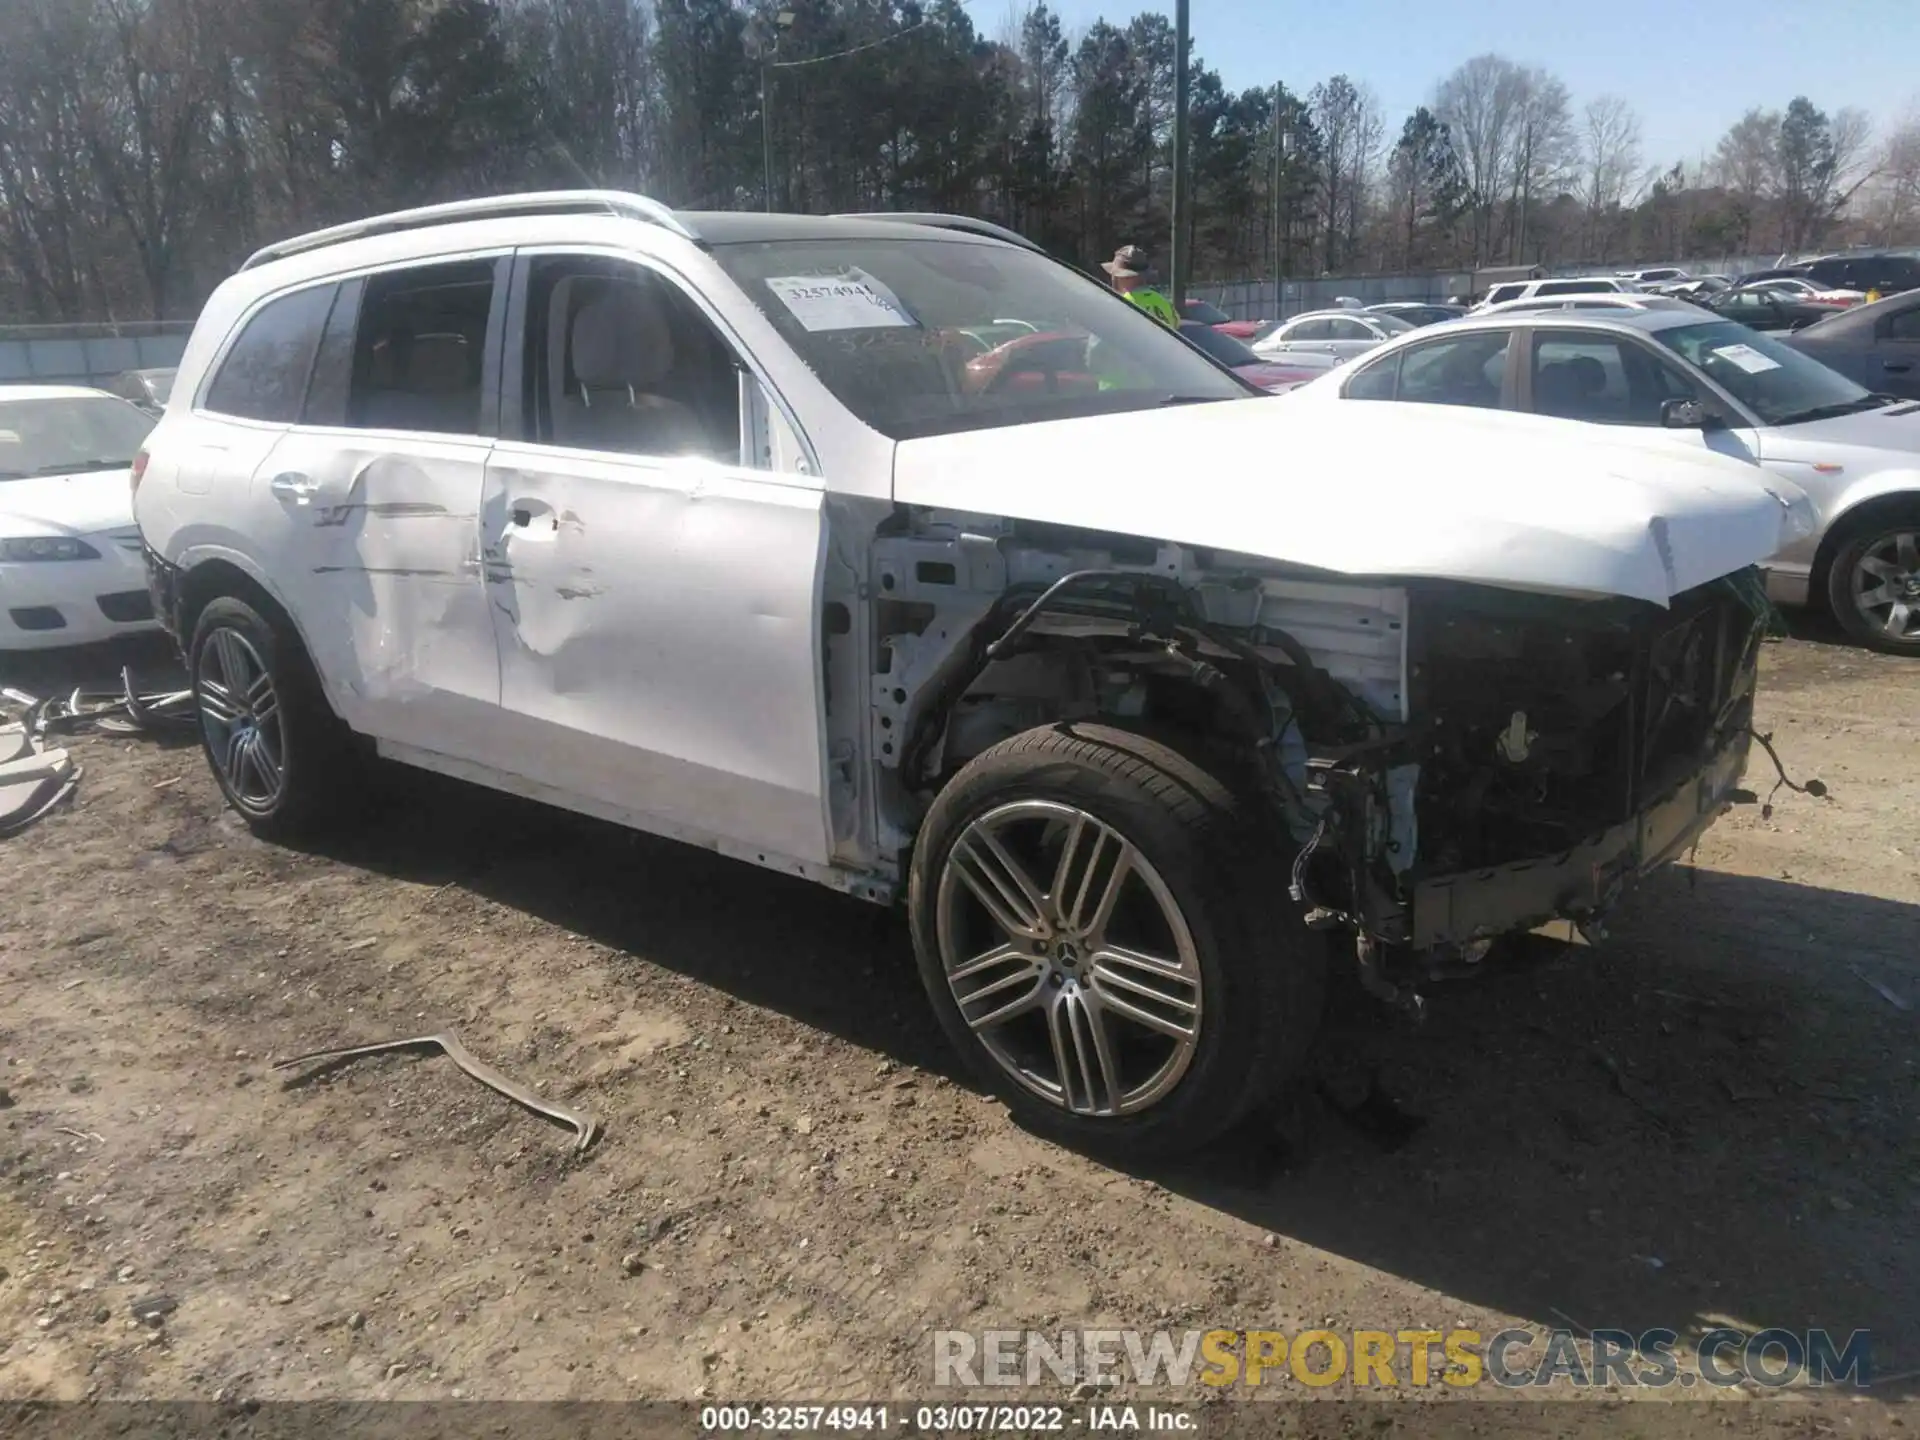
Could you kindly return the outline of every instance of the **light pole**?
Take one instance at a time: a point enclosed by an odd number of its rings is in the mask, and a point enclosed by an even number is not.
[[[772,134],[768,102],[770,63],[777,50],[780,37],[795,22],[795,12],[781,11],[774,16],[775,33],[761,60],[759,95],[763,137],[763,196],[764,210],[768,213],[773,212]]]
[[[1183,313],[1189,258],[1187,254],[1188,194],[1189,26],[1189,0],[1176,0],[1175,110],[1173,127],[1171,283],[1171,298],[1177,315]]]

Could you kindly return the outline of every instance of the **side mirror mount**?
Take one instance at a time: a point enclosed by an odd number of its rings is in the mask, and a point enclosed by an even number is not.
[[[1660,412],[1661,426],[1670,429],[1691,429],[1704,430],[1710,428],[1712,417],[1707,407],[1698,400],[1680,399],[1669,399],[1662,402]]]

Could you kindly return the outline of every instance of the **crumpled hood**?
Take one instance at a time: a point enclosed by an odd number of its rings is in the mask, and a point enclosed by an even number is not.
[[[79,535],[126,528],[133,524],[129,469],[125,467],[82,474],[0,480],[0,535],[9,534],[8,522],[19,522],[21,534],[52,534]]]
[[[1735,460],[1618,443],[1549,419],[1499,412],[1404,404],[1309,405],[1282,398],[1168,407],[1134,414],[1021,425],[906,441],[897,446],[893,497],[897,502],[1078,527],[1219,550],[1352,575],[1443,579],[1562,594],[1631,597],[1665,605],[1672,595],[1771,557],[1805,527],[1805,498],[1790,485]]]

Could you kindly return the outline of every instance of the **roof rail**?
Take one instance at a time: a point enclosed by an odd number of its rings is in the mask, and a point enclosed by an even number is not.
[[[840,214],[834,218],[897,222],[944,228],[993,238],[1053,258],[1043,247],[1016,232],[991,222],[970,217],[931,212],[860,212]]]
[[[666,206],[639,194],[618,191],[580,190],[539,192],[458,201],[385,214],[324,229],[269,245],[256,252],[240,268],[244,270],[291,256],[362,238],[466,221],[532,215],[601,214],[641,220],[660,226],[685,239],[698,241],[698,235]]]

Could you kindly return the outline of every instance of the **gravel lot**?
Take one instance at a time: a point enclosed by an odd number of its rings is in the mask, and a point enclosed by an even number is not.
[[[1417,1033],[1359,1016],[1342,1033],[1423,1128],[1397,1148],[1323,1104],[1167,1171],[1121,1173],[1028,1137],[958,1075],[920,998],[902,925],[860,903],[673,845],[427,779],[403,783],[383,821],[327,854],[264,846],[222,811],[198,751],[149,739],[83,738],[78,801],[0,852],[0,1397],[877,1398],[928,1394],[930,1326],[1400,1327],[1810,1325],[1871,1329],[1881,1378],[1920,1368],[1915,1034],[1920,1022],[1920,669],[1813,636],[1768,647],[1761,718],[1795,777],[1824,777],[1829,800],[1782,794],[1771,820],[1745,806],[1629,906],[1599,951],[1543,945],[1485,978],[1441,989]],[[437,1060],[383,1057],[287,1087],[271,1057],[449,1028],[499,1068],[603,1119],[605,1139],[590,1153]],[[44,661],[0,677],[43,692],[71,678]],[[157,1295],[175,1304],[157,1325],[131,1318]]]

